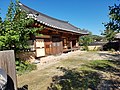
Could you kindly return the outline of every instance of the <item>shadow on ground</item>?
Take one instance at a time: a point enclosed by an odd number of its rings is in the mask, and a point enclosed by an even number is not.
[[[108,60],[114,60],[112,61],[120,60],[120,54],[113,54],[101,52],[97,54],[99,54],[99,56],[104,56],[108,58]],[[119,63],[119,65],[120,65],[120,64]]]
[[[58,69],[59,69],[65,73],[63,76],[55,76],[52,78],[52,82],[50,86],[49,85],[48,90],[80,90],[82,89],[87,90],[88,88],[94,90],[96,90],[99,83],[100,83],[100,79],[101,75],[99,73],[91,71],[85,71],[77,72],[76,70],[72,70],[66,69],[62,67],[58,67]]]
[[[91,70],[89,69],[87,70],[86,68],[85,70],[81,69],[82,70],[72,69],[72,70],[64,68],[65,67],[59,67],[56,69],[60,69],[63,73],[64,71],[64,75],[60,76],[56,76],[52,77],[52,82],[48,88],[48,90],[119,90],[120,88],[120,67],[119,69],[120,64],[120,60],[118,59],[112,59],[114,60],[109,59],[111,60],[94,60],[86,64],[85,64],[82,66],[81,67],[91,68]],[[102,55],[104,54],[99,54]],[[105,54],[108,55],[110,54]],[[112,57],[114,57],[113,55]]]
[[[105,73],[101,75],[103,76],[101,79],[101,83],[98,85],[99,89],[100,90],[119,90],[120,88],[120,67],[119,69],[120,61],[118,60],[115,61],[111,60],[97,60],[99,61],[94,61],[89,64],[90,65],[85,65],[89,68],[91,68],[100,72],[101,72]]]

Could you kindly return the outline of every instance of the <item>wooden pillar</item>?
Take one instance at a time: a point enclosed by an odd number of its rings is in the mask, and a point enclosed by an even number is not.
[[[51,46],[50,44],[51,52],[51,54],[52,56],[54,51],[53,50],[53,45],[52,34],[50,37]]]
[[[70,41],[70,46],[72,52],[72,41]]]
[[[1,68],[6,72],[7,76],[7,89],[5,90],[17,90],[17,85],[16,72],[15,60],[14,51],[12,50],[9,50],[5,51],[0,51],[0,68]]]
[[[76,47],[80,46],[78,44],[78,40],[76,40]]]
[[[61,39],[60,43],[61,49],[61,53],[63,53],[63,43]]]

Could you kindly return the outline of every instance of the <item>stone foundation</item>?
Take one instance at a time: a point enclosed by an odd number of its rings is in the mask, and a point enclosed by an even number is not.
[[[35,52],[20,52],[18,53],[17,53],[16,57],[22,59],[20,60],[32,62],[35,60]]]

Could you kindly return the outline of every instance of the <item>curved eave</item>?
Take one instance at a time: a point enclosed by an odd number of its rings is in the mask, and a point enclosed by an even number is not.
[[[32,18],[38,22],[44,25],[57,29],[64,31],[66,31],[74,33],[81,34],[85,35],[89,33],[88,32],[80,30],[80,29],[69,23],[65,21],[54,18],[41,13],[30,8],[26,6],[21,3],[19,3],[20,6],[22,10],[26,11],[28,14],[28,18]]]
[[[81,29],[78,29],[78,31],[75,31],[69,29],[57,27],[58,26],[51,25],[45,22],[38,20],[35,18],[34,18],[36,21],[40,23],[49,27],[51,27],[55,29],[58,29],[66,31],[75,33],[79,34],[83,34],[86,35],[90,33],[88,32],[80,32],[79,30]]]

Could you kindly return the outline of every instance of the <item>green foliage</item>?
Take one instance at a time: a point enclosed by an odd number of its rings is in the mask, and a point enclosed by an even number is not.
[[[95,69],[99,68],[97,69],[103,69],[103,70],[107,68],[111,65],[109,61],[107,60],[98,60],[90,62],[89,66],[93,68],[97,68]]]
[[[112,60],[95,60],[97,61],[93,61],[88,64],[90,65],[85,65],[89,68],[91,68],[96,70],[100,70],[104,72],[119,72],[120,70],[120,69],[117,68],[115,64],[114,64]],[[116,61],[116,63],[117,63],[117,62]]]
[[[88,35],[80,37],[79,41],[82,46],[84,46],[84,49],[88,51],[88,46],[92,41],[93,43],[93,40],[91,36],[92,35]]]
[[[106,39],[109,41],[110,41],[114,40],[115,36],[116,33],[120,32],[120,4],[118,5],[115,4],[114,6],[109,6],[109,20],[110,20],[108,23],[104,23],[105,29],[103,33],[101,34],[105,35]]]
[[[111,52],[115,52],[115,49],[111,48],[110,51]]]
[[[30,62],[24,61],[17,59],[16,62],[16,66],[17,74],[19,75],[29,72],[33,70],[36,70],[37,68],[38,67],[34,64],[32,64],[28,63]]]
[[[32,34],[36,34],[37,29],[38,30],[39,30],[43,29],[41,27],[37,28],[33,28],[32,25],[33,23],[34,25],[34,20],[31,18],[27,18],[27,13],[24,11],[20,10],[20,8],[18,4],[18,2],[17,0],[15,4],[12,2],[11,2],[9,7],[8,8],[8,12],[7,12],[5,20],[1,23],[0,21],[0,23],[2,27],[1,29],[0,27],[0,50],[11,49],[15,49],[13,50],[18,51],[22,49],[28,48],[28,44],[27,42],[29,38],[29,35]]]
[[[102,41],[100,40],[104,41],[104,37],[96,35],[92,35],[93,41]]]

